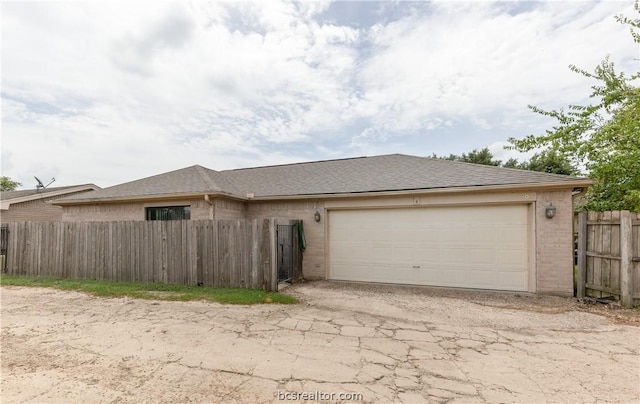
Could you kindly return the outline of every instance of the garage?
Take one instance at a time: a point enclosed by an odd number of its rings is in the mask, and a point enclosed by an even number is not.
[[[529,246],[528,204],[515,204],[509,205],[425,207],[348,210],[329,210],[329,278],[336,280],[374,282],[516,291],[529,291]]]

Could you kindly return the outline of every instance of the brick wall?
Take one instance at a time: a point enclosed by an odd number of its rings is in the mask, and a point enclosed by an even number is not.
[[[567,296],[573,296],[573,210],[571,190],[552,192],[541,192],[537,193],[535,223],[536,231],[536,273],[537,293],[548,294]],[[556,216],[551,219],[546,218],[545,209],[551,202],[556,208]]]
[[[175,206],[191,206],[191,220],[203,220],[210,219],[210,206],[204,199],[192,199],[152,202],[121,203],[113,204],[101,204],[69,206],[63,206],[62,221],[141,221],[145,220],[145,208],[150,207]]]
[[[306,279],[326,279],[325,254],[325,222],[324,203],[320,201],[284,201],[280,202],[253,202],[247,205],[247,217],[251,219],[258,218],[274,218],[287,224],[289,220],[302,220],[307,244],[307,248],[303,255],[303,277]],[[317,223],[314,219],[314,215],[317,210],[321,213],[321,221]]]
[[[59,221],[62,217],[62,208],[50,204],[41,199],[11,205],[8,210],[3,210],[0,215],[2,223],[25,221]]]
[[[215,219],[224,220],[237,219],[241,219],[247,217],[247,207],[245,202],[232,200],[220,199],[216,199],[214,203],[215,207],[214,213]]]
[[[9,205],[9,210],[2,210],[0,213],[0,222],[3,223],[26,221],[58,221],[62,220],[63,213],[63,209],[50,203],[55,200],[73,195],[79,194],[87,191],[71,193],[61,195],[28,201]]]

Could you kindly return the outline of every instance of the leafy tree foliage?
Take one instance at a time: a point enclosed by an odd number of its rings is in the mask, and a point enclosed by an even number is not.
[[[569,160],[576,165],[584,164],[590,176],[596,181],[587,194],[587,202],[584,207],[591,210],[611,210],[626,209],[640,211],[640,88],[633,85],[634,80],[640,79],[640,71],[635,72],[629,77],[617,72],[613,63],[607,57],[591,72],[584,70],[572,65],[571,70],[595,81],[591,95],[594,102],[589,105],[570,105],[565,109],[547,111],[535,106],[528,106],[532,111],[555,119],[558,124],[541,135],[530,135],[522,139],[509,138],[512,147],[520,151],[528,151],[541,148]],[[618,15],[615,20],[629,26],[634,41],[640,45],[640,18],[632,19]],[[637,0],[633,8],[640,16],[640,4]]]
[[[570,161],[558,153],[551,151],[547,151],[536,154],[529,161],[520,162],[514,158],[509,159],[503,165],[501,160],[496,160],[488,148],[479,149],[475,149],[467,154],[458,155],[452,154],[446,157],[441,157],[434,154],[431,157],[455,161],[461,161],[465,162],[510,168],[552,173],[556,174],[573,175],[578,174],[578,170],[572,165]]]
[[[464,153],[461,155],[450,154],[449,156],[445,157],[441,157],[434,154],[431,156],[434,158],[439,158],[454,161],[459,161],[463,162],[479,164],[497,166],[501,166],[501,160],[494,160],[493,155],[487,147],[480,149],[475,149],[469,152],[468,154]]]
[[[533,155],[529,161],[520,162],[512,157],[502,165],[507,168],[514,168],[526,170],[544,172],[556,174],[571,175],[576,175],[580,172],[573,166],[569,160],[557,152],[551,150],[547,150]]]
[[[5,176],[0,176],[0,191],[13,191],[17,189],[18,187],[22,185],[22,184],[16,181],[11,180],[9,177]]]

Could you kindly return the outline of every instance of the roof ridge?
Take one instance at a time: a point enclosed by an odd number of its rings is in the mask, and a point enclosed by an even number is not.
[[[270,165],[249,167],[233,169],[225,170],[219,172],[221,173],[239,171],[246,170],[261,169],[277,167],[282,167],[302,165],[311,164],[331,162],[352,160],[372,158],[382,157],[396,155],[402,155],[400,154],[396,153],[394,154],[367,156],[349,157],[333,159],[321,160],[307,161],[305,162],[289,163]]]
[[[205,183],[212,191],[224,191],[210,176],[210,172],[217,173],[217,171],[204,167],[200,165],[195,165],[191,167],[193,167],[200,177]]]

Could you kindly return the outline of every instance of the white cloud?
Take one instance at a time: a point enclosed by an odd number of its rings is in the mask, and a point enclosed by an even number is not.
[[[104,186],[198,163],[216,169],[399,151],[428,156],[433,150],[419,150],[410,143],[421,137],[420,147],[447,147],[453,154],[503,142],[509,136],[541,132],[547,123],[526,110],[527,103],[550,108],[585,99],[590,85],[566,67],[571,63],[590,69],[608,53],[622,70],[637,69],[638,48],[633,46],[626,30],[611,17],[618,12],[632,13],[628,2],[468,3],[377,3],[357,2],[339,5],[349,16],[333,16],[330,2],[280,2],[134,2],[2,3],[2,172],[29,185],[32,175],[56,176],[58,184],[93,182]]]
[[[544,3],[538,8],[514,15],[484,3],[445,2],[436,6],[437,12],[410,16],[371,31],[371,37],[377,51],[365,64],[359,75],[362,87],[366,89],[364,99],[370,109],[378,112],[377,119],[381,126],[396,120],[395,128],[400,132],[421,127],[425,116],[468,118],[484,127],[500,125],[490,118],[496,113],[522,115],[529,103],[562,105],[586,97],[584,81],[566,67],[571,63],[581,63],[591,67],[598,63],[606,52],[623,56],[616,59],[624,65],[629,56],[628,48],[614,38],[624,30],[613,23],[611,15],[620,8],[621,3]]]

